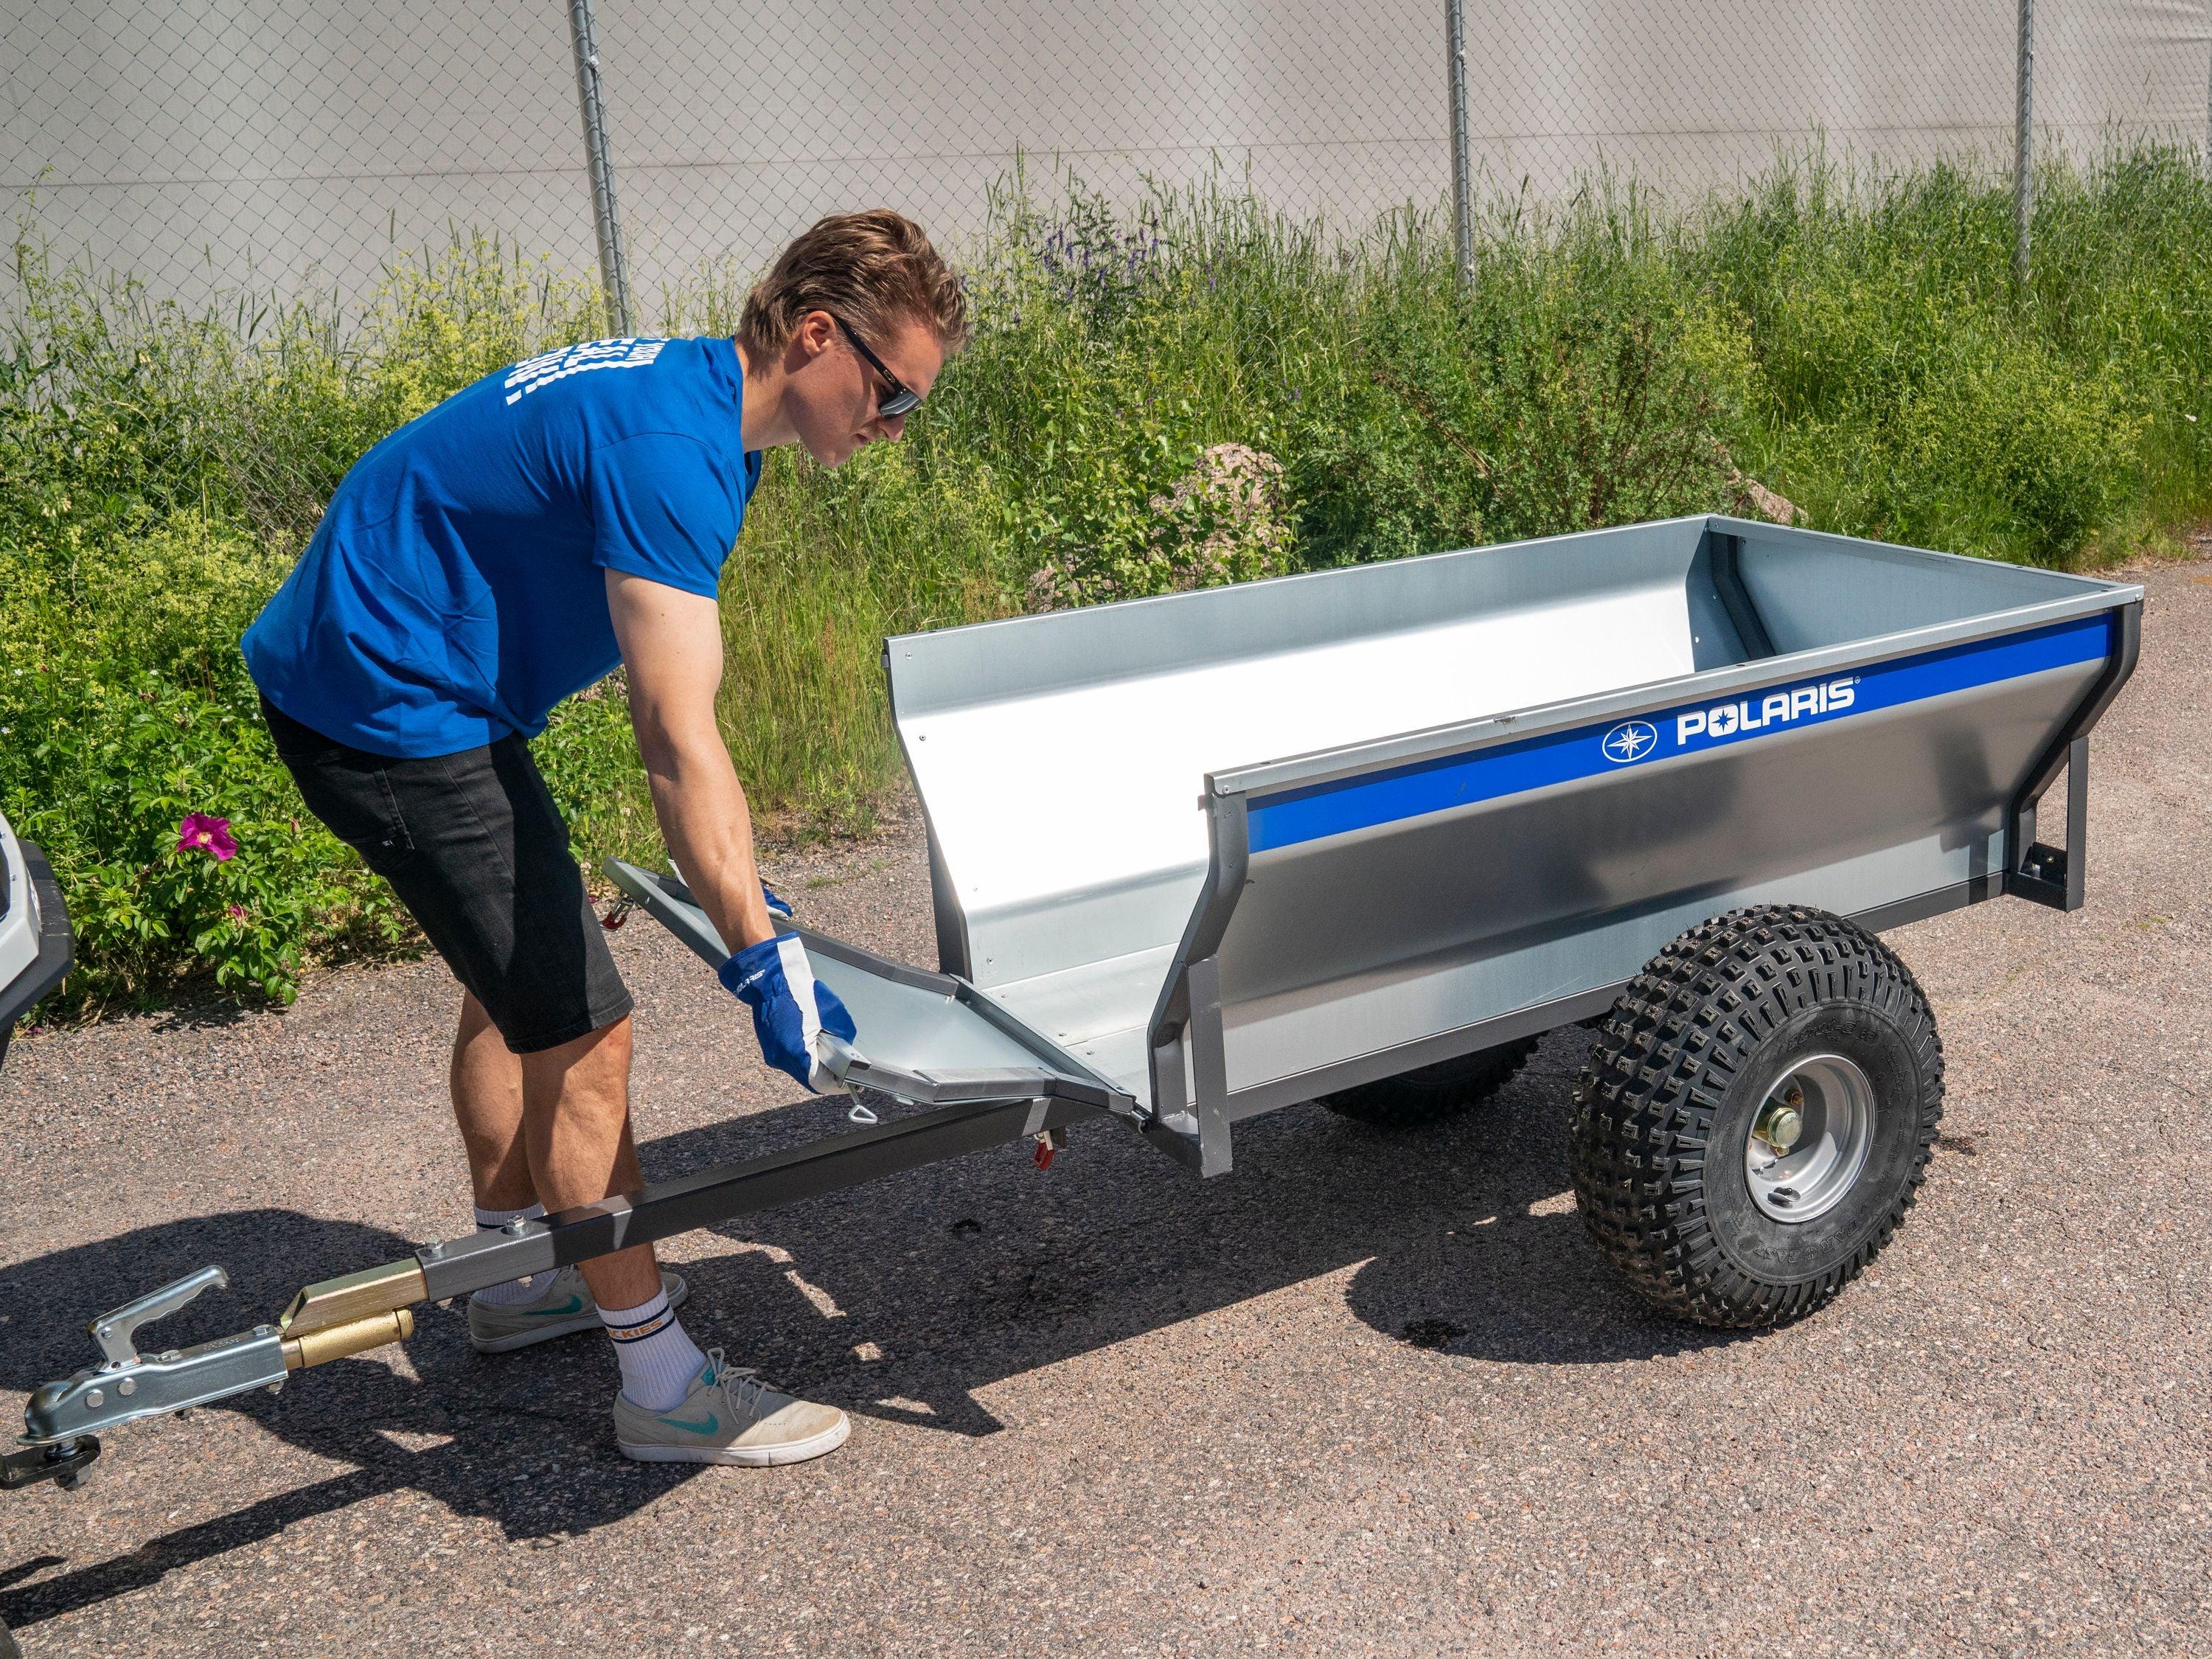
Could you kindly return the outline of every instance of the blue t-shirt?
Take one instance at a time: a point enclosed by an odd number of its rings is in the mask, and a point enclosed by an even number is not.
[[[245,659],[260,690],[283,713],[330,738],[388,757],[434,757],[482,745],[513,732],[537,736],[554,704],[610,672],[621,660],[605,597],[604,571],[618,569],[711,599],[761,470],[761,453],[742,448],[743,369],[729,338],[609,340],[550,351],[479,380],[385,438],[347,473],[296,567],[243,638]]]

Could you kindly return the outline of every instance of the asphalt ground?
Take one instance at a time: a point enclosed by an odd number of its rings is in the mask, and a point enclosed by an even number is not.
[[[1567,1188],[1563,1135],[1583,1039],[1559,1033],[1493,1106],[1443,1129],[1389,1135],[1301,1106],[1240,1127],[1236,1173],[1205,1185],[1110,1124],[1082,1129],[1048,1173],[1010,1146],[678,1241],[697,1336],[856,1417],[852,1441],[826,1461],[775,1472],[630,1466],[611,1443],[612,1358],[595,1337],[488,1360],[466,1348],[460,1310],[429,1310],[413,1342],[301,1375],[284,1390],[117,1432],[86,1489],[0,1496],[0,1612],[29,1653],[1024,1652],[2168,1653],[2212,1650],[2212,1461],[2202,1398],[2212,1357],[2204,1302],[2212,944],[2212,564],[2152,571],[2142,669],[2094,739],[2089,908],[2074,916],[2001,900],[1893,934],[1937,1007],[1949,1061],[1945,1131],[1920,1205],[1873,1271],[1815,1318],[1765,1334],[1717,1334],[1648,1314],[1586,1243]],[[23,1391],[88,1359],[83,1319],[193,1266],[222,1261],[234,1281],[160,1329],[173,1343],[270,1318],[299,1285],[468,1227],[465,1179],[441,1091],[453,990],[434,962],[331,975],[289,1011],[137,1018],[19,1041],[0,1085],[0,1389]],[[761,1069],[740,1014],[691,957],[642,919],[616,937],[641,1005],[635,1097],[648,1174],[668,1175],[835,1130],[839,1115]],[[931,960],[923,852],[911,830],[869,847],[773,866],[817,926],[910,960]]]

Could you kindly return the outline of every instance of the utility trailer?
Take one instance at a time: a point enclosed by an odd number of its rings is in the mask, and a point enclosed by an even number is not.
[[[1823,1305],[1888,1241],[1923,1177],[1942,1104],[1942,1054],[1931,1012],[1880,931],[2004,894],[2071,911],[2084,902],[2088,733],[2136,662],[2141,588],[1713,515],[1647,524],[890,639],[884,650],[896,724],[927,817],[939,966],[926,972],[801,928],[817,972],[854,1014],[857,1038],[824,1052],[864,1127],[307,1285],[276,1323],[197,1347],[140,1355],[131,1334],[221,1279],[210,1267],[93,1322],[102,1362],[31,1396],[22,1455],[67,1461],[111,1426],[234,1394],[410,1334],[412,1307],[1027,1136],[1045,1158],[1079,1121],[1118,1122],[1201,1177],[1228,1172],[1238,1122],[1300,1101],[1401,1127],[1466,1110],[1493,1093],[1547,1031],[1595,1028],[1570,1129],[1571,1176],[1591,1238],[1652,1303],[1716,1327],[1771,1325]],[[712,964],[727,951],[678,878],[611,862],[611,879]],[[2068,779],[2063,837],[2038,840],[2037,809],[2063,769]]]

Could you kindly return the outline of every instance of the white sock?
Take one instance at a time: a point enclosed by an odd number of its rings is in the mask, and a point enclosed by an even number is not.
[[[600,1316],[612,1341],[623,1376],[623,1392],[634,1404],[651,1412],[668,1411],[686,1397],[707,1363],[705,1355],[687,1335],[664,1292],[658,1292],[645,1304],[630,1309],[599,1309]]]
[[[476,1291],[471,1300],[489,1306],[516,1306],[536,1300],[544,1294],[550,1274],[533,1274]],[[516,1210],[489,1210],[479,1207],[474,1210],[478,1231],[496,1231],[517,1217],[526,1219],[542,1218],[546,1213],[542,1204],[533,1203],[526,1208]]]

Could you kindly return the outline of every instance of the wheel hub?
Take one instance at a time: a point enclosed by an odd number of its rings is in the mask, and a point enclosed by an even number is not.
[[[1802,1137],[1803,1127],[1803,1097],[1802,1086],[1793,1084],[1780,1099],[1769,1097],[1752,1132],[1754,1137],[1765,1142],[1773,1153],[1778,1156],[1788,1153]]]
[[[1744,1152],[1747,1183],[1754,1204],[1768,1218],[1791,1224],[1809,1221],[1833,1208],[1850,1190],[1863,1170],[1873,1141],[1875,1097],[1870,1080],[1856,1063],[1840,1054],[1815,1054],[1799,1062],[1774,1085],[1754,1116]]]

